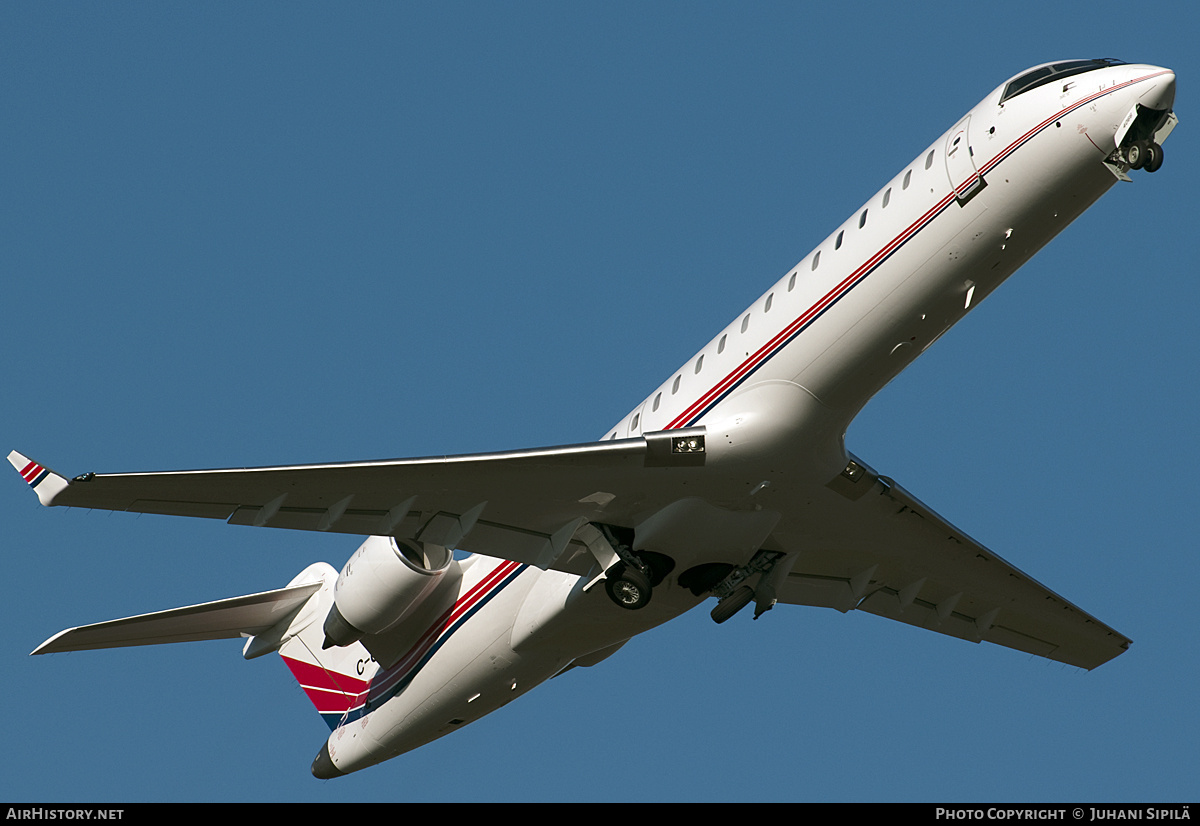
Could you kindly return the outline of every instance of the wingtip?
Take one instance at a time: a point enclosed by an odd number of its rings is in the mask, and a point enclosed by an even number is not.
[[[46,640],[36,648],[30,652],[30,656],[39,655],[49,653],[55,653],[57,649],[54,648],[54,643],[74,629],[64,629]]]
[[[41,503],[46,506],[53,504],[53,499],[69,485],[69,481],[60,475],[13,449],[8,456],[9,462],[36,493]]]

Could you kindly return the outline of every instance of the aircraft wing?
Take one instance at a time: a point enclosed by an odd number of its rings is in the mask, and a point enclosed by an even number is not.
[[[14,451],[8,459],[34,489],[43,504],[224,519],[234,524],[409,538],[581,575],[590,571],[596,558],[575,532],[585,521],[632,526],[647,515],[698,492],[703,486],[703,428],[644,434],[637,438],[510,452],[347,463],[153,473],[85,474],[69,480]],[[1123,653],[1130,641],[989,551],[893,482],[855,459],[856,473],[836,478],[821,495],[775,502],[784,515],[765,542],[768,548],[795,552],[795,562],[775,586],[779,602],[863,611],[975,642],[986,641],[1089,669]],[[700,436],[701,453],[688,448]],[[691,535],[686,543],[703,542],[703,536]]]
[[[862,611],[975,642],[986,641],[1091,670],[1127,650],[1131,641],[1053,592],[962,532],[890,479],[879,476],[855,458],[859,479],[837,479],[830,487],[841,493],[817,514],[788,527],[795,535],[776,535],[783,546],[797,549],[796,561],[777,589],[778,602]]]
[[[224,519],[233,524],[408,538],[579,574],[587,573],[595,559],[582,542],[570,540],[577,527],[588,520],[627,525],[644,508],[664,505],[686,494],[686,480],[704,465],[703,428],[690,428],[620,440],[497,453],[328,464],[145,473],[85,474],[69,479],[14,451],[7,458],[47,505]]]

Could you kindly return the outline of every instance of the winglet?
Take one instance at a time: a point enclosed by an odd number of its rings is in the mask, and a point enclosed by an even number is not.
[[[13,450],[8,456],[9,461],[36,493],[42,505],[49,506],[53,504],[53,499],[69,485],[69,480]]]

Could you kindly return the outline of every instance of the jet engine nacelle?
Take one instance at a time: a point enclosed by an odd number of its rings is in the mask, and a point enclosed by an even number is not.
[[[324,622],[325,648],[348,645],[367,635],[378,634],[399,623],[435,590],[454,561],[452,552],[445,547],[384,536],[370,536],[344,565],[335,585],[333,604]]]

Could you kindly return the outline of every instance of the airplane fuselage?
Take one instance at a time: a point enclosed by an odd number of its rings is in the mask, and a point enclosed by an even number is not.
[[[1121,127],[1136,104],[1153,113],[1171,109],[1174,77],[1167,69],[1144,65],[1110,65],[1071,75],[1001,100],[1003,84],[949,129],[604,435],[611,440],[694,426],[706,427],[712,460],[726,470],[703,495],[715,506],[769,510],[782,496],[795,503],[797,489],[811,491],[809,508],[819,508],[829,482],[848,466],[843,440],[847,425],[872,396],[1118,181]],[[477,555],[461,560],[457,601],[404,656],[374,674],[366,705],[333,732],[327,744],[328,765],[313,770],[319,777],[347,773],[401,754],[483,716],[572,665],[591,665],[606,657],[631,637],[687,611],[706,598],[679,584],[678,575],[706,558],[675,558],[675,567],[654,590],[654,600],[638,611],[622,610],[587,578]],[[806,516],[804,507],[781,508],[774,537],[802,548]]]

